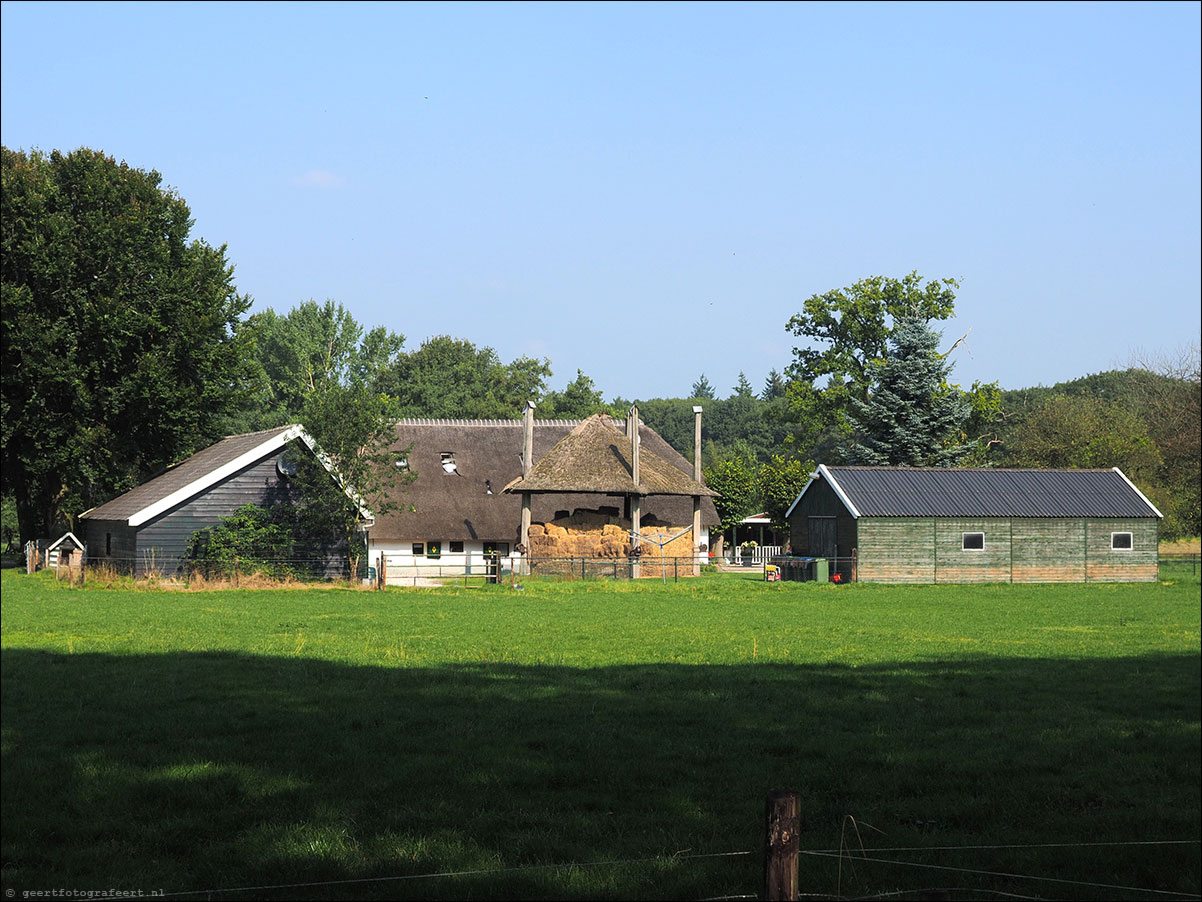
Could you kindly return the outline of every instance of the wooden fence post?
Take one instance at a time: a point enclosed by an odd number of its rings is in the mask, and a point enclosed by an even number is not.
[[[377,589],[382,590],[387,586],[387,557],[382,551],[378,559],[377,576]]]
[[[765,802],[765,833],[764,900],[768,902],[795,902],[798,898],[798,871],[800,820],[800,801],[797,792],[785,790],[774,790],[768,793]]]

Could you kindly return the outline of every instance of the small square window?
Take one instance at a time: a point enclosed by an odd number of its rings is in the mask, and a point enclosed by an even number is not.
[[[437,542],[426,542],[426,557],[434,559],[440,558],[441,554],[441,543]]]
[[[1128,551],[1133,549],[1133,534],[1130,532],[1113,532],[1111,535],[1111,550],[1123,550]]]
[[[461,541],[451,541],[449,545],[450,552],[456,554],[460,554],[464,552],[464,543]]]
[[[424,543],[412,543],[412,552],[414,556],[422,556],[425,552],[425,548]]]
[[[984,532],[966,532],[962,534],[962,550],[984,550]]]

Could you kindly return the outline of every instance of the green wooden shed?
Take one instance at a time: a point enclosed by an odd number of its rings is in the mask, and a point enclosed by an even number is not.
[[[1052,582],[1156,581],[1160,512],[1120,470],[1044,470],[820,466],[787,512],[792,555],[834,559],[831,571],[844,580],[891,583]]]

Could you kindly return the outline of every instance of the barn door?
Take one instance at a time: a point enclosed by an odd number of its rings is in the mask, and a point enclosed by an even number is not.
[[[833,558],[837,557],[836,532],[836,517],[808,517],[809,531],[809,547],[810,555],[816,557]]]

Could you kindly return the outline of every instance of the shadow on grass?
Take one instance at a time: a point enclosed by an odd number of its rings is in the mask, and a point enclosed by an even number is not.
[[[584,669],[489,664],[413,669],[210,653],[149,656],[71,655],[13,649],[3,651],[3,885],[9,890],[116,887],[176,892],[664,856],[754,850],[750,857],[504,872],[463,877],[223,894],[219,898],[698,898],[758,891],[763,794],[785,786],[803,793],[803,850],[836,848],[845,815],[855,816],[868,848],[1199,838],[1199,659],[1188,655],[1064,661],[979,659],[882,667],[649,665]],[[1197,894],[1197,845],[1165,848],[990,852],[983,858],[947,852],[911,860]],[[854,894],[936,884],[1042,895],[1048,885],[859,864],[854,873],[830,860],[803,858],[802,892]],[[1099,890],[1054,886],[1057,897],[1106,898]]]

